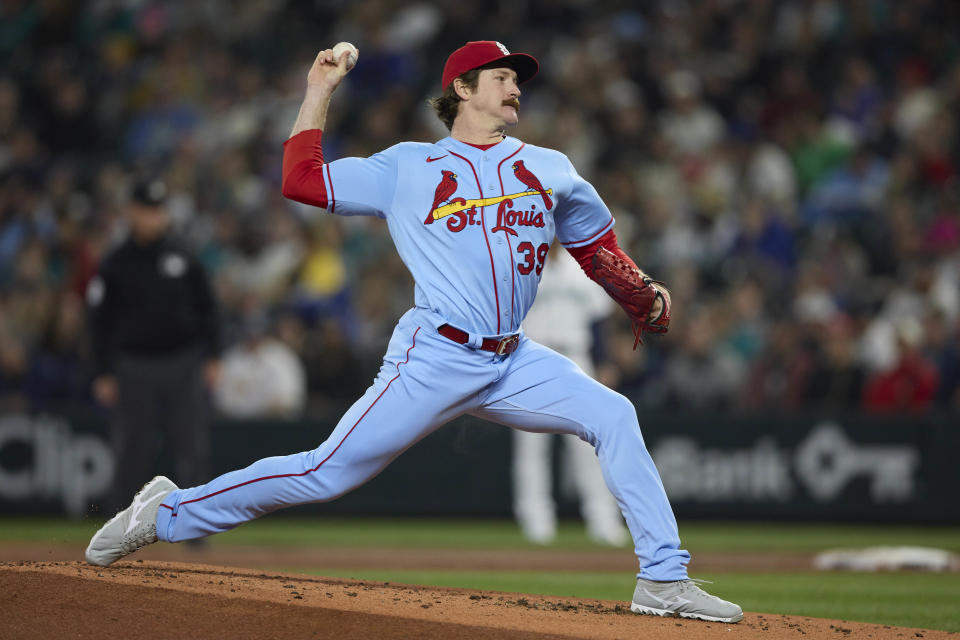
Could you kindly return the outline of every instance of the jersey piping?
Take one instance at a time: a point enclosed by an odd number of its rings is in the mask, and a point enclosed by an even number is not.
[[[331,214],[335,213],[335,196],[334,187],[330,170],[330,164],[326,163],[324,166],[326,170],[327,178],[327,182],[329,183],[330,189],[329,211]]]
[[[565,247],[579,244],[589,242],[601,235],[607,232],[612,226],[615,220],[611,217],[610,221],[600,230],[594,234],[585,239],[560,243]]]
[[[485,240],[491,265],[492,281],[495,298],[497,322],[497,334],[501,334],[501,325],[498,290],[496,276],[495,265],[487,233],[487,229],[485,221],[485,206],[481,206],[481,221]],[[483,190],[476,171],[471,161],[465,157],[451,150],[451,154],[465,161],[470,167],[473,173],[479,191],[480,199],[484,198]]]
[[[515,298],[516,288],[515,284],[516,272],[516,266],[514,253],[510,239],[508,234],[505,234],[511,258],[511,312],[510,319],[512,328],[515,316]],[[521,143],[521,146],[514,152],[501,160],[497,167],[497,172],[501,190],[501,195],[505,195],[505,191],[501,172],[502,166],[506,161],[516,155],[525,147],[525,143]]]

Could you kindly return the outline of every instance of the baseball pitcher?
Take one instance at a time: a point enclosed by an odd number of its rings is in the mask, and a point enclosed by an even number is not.
[[[306,96],[283,154],[283,192],[286,197],[326,209],[333,214],[383,217],[400,255],[416,281],[414,306],[397,323],[379,372],[369,389],[344,415],[328,439],[313,451],[265,459],[196,487],[180,489],[164,476],[152,479],[134,498],[133,504],[113,518],[92,538],[85,555],[92,564],[106,565],[154,541],[181,542],[218,533],[275,510],[297,504],[330,501],[362,485],[413,444],[458,415],[469,414],[527,431],[576,435],[594,447],[607,485],[623,513],[634,542],[640,568],[631,607],[637,612],[735,623],[743,618],[740,607],[705,593],[687,575],[688,553],[680,547],[676,521],[656,469],[644,443],[633,404],[586,375],[568,359],[526,337],[519,327],[534,299],[550,245],[555,237],[574,257],[588,276],[599,283],[633,320],[638,344],[645,332],[664,333],[669,326],[670,298],[664,287],[648,277],[618,248],[611,211],[561,152],[526,144],[503,133],[520,119],[520,85],[538,73],[538,61],[526,54],[512,54],[498,41],[469,42],[449,55],[442,73],[443,95],[431,103],[451,135],[433,144],[403,142],[367,158],[323,159],[321,140],[331,96],[347,72],[347,52],[335,59],[332,50],[320,51],[308,74]]]

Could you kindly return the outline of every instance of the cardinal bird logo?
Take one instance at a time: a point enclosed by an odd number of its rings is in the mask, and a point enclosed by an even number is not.
[[[552,201],[541,184],[538,178],[529,170],[524,165],[523,160],[516,160],[512,166],[515,176],[525,185],[531,190],[538,191],[543,199],[546,210],[552,209]]]
[[[455,192],[457,188],[457,175],[448,170],[442,170],[442,177],[440,183],[437,185],[434,196],[433,203],[430,208],[424,224],[431,224],[434,220],[433,215],[433,211],[441,204],[449,199]]]

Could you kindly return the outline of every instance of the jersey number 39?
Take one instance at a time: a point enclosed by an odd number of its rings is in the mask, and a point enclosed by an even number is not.
[[[540,244],[535,250],[531,242],[526,241],[521,243],[517,247],[517,252],[523,254],[524,262],[517,265],[518,272],[522,275],[527,275],[534,271],[539,276],[542,272],[547,254],[549,250],[549,245],[545,243]]]

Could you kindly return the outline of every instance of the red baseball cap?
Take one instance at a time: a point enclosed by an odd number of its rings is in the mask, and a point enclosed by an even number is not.
[[[504,45],[496,41],[471,41],[453,52],[448,58],[443,69],[442,82],[442,90],[445,90],[454,79],[465,72],[482,67],[494,62],[502,61],[504,66],[515,70],[518,76],[518,84],[530,79],[538,72],[539,65],[536,59],[527,54],[521,53],[511,54]]]

